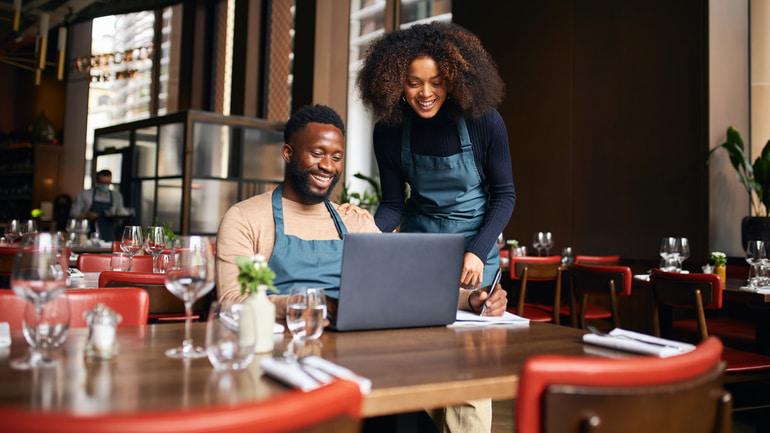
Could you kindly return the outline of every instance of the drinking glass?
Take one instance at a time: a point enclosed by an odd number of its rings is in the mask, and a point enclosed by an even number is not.
[[[673,271],[674,269],[671,264],[675,254],[677,254],[677,238],[673,237],[664,237],[661,242],[659,253],[661,257],[661,264],[660,266],[661,270],[669,272]]]
[[[561,262],[563,266],[568,266],[572,264],[574,260],[573,252],[571,247],[566,247],[562,249]]]
[[[134,255],[135,255],[143,248],[143,240],[141,226],[126,226],[124,229],[121,245],[122,250],[128,254],[132,260]]]
[[[287,304],[287,325],[294,339],[301,341],[318,339],[322,334],[327,313],[324,290],[322,288],[304,287],[292,287]]]
[[[541,256],[541,250],[543,249],[545,241],[545,236],[544,232],[538,232],[534,235],[533,242],[533,248],[537,249],[538,256]]]
[[[551,232],[545,232],[544,235],[544,240],[542,243],[542,245],[545,250],[545,255],[548,256],[549,254],[550,249],[553,247],[554,243],[553,237]]]
[[[48,233],[38,233],[23,237],[12,268],[11,277],[11,288],[16,294],[32,304],[35,310],[33,326],[36,330],[34,343],[30,347],[28,356],[10,361],[11,367],[17,369],[32,369],[54,365],[56,361],[45,357],[40,350],[42,343],[42,333],[38,328],[41,322],[43,307],[66,290],[66,278],[68,266],[66,255],[61,253],[64,246],[58,236]]]
[[[76,245],[78,241],[78,220],[74,218],[71,218],[67,220],[65,229],[67,234],[67,240],[70,246]]]
[[[44,306],[40,320],[37,326],[35,326],[35,307],[31,304],[27,304],[22,321],[23,333],[28,344],[32,345],[36,345],[38,331],[40,336],[39,350],[52,349],[58,348],[65,341],[70,324],[70,310],[68,297],[65,292],[53,299]]]
[[[77,245],[87,245],[87,241],[90,229],[91,224],[90,220],[84,218],[77,221]],[[93,226],[96,226],[95,222]]]
[[[22,226],[21,221],[16,219],[12,219],[6,224],[5,231],[5,236],[11,243],[15,242],[21,238],[22,234]]]
[[[243,304],[236,303],[230,304],[222,304],[215,301],[211,306],[206,326],[206,353],[212,365],[218,370],[241,370],[246,368],[253,359],[256,340],[254,317]]]
[[[678,238],[677,247],[678,252],[677,269],[681,273],[683,263],[690,255],[690,247],[688,238],[684,237]]]
[[[747,242],[746,253],[746,262],[750,265],[748,283],[749,286],[755,288],[759,287],[758,274],[759,266],[767,259],[765,242],[760,240],[751,240]]]
[[[114,252],[111,257],[110,264],[110,270],[113,271],[127,272],[131,270],[132,264],[132,260],[130,256],[126,253]]]
[[[166,355],[173,358],[198,358],[207,356],[204,349],[193,345],[190,330],[191,325],[192,305],[200,298],[212,290],[215,284],[215,264],[211,246],[207,238],[202,236],[179,236],[173,242],[167,271],[165,275],[165,285],[168,290],[184,302],[186,316],[185,321],[185,336],[181,347],[173,348],[166,351]]]
[[[23,223],[22,228],[22,236],[25,236],[37,233],[38,231],[36,222],[33,220],[28,220]]]
[[[162,273],[162,269],[159,266],[158,261],[158,257],[165,248],[166,244],[165,237],[165,231],[163,227],[151,226],[146,228],[145,237],[145,249],[153,256],[153,273]]]

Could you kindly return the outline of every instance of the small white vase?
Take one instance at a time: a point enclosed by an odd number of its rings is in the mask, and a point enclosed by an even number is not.
[[[267,286],[260,285],[257,292],[249,295],[243,303],[249,307],[253,315],[254,320],[255,344],[255,353],[262,353],[271,352],[274,346],[273,331],[273,327],[275,320],[275,306],[268,298],[266,293],[268,289]]]

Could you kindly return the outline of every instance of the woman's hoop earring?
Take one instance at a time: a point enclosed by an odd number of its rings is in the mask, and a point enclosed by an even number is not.
[[[405,96],[402,94],[401,99],[402,101],[406,102]]]

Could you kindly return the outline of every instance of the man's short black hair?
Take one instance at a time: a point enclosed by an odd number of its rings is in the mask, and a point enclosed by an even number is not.
[[[107,169],[104,169],[97,172],[97,178],[107,176],[112,177],[112,173],[111,171]]]
[[[313,122],[332,125],[338,128],[341,131],[343,138],[345,133],[344,124],[338,113],[330,107],[323,105],[318,104],[303,106],[290,117],[285,126],[284,135],[284,142],[288,144],[292,136],[298,131],[306,127],[308,123]]]

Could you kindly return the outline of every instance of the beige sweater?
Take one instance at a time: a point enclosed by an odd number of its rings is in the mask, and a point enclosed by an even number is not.
[[[217,236],[217,294],[219,300],[241,302],[244,297],[240,293],[240,284],[237,280],[238,269],[234,259],[238,256],[250,257],[256,254],[262,254],[268,261],[271,256],[275,240],[275,227],[272,210],[272,190],[235,204],[223,216]],[[307,240],[324,240],[339,238],[333,221],[324,203],[313,205],[305,205],[286,199],[282,199],[285,233]],[[375,224],[363,215],[353,213],[348,215],[340,215],[348,232],[363,233],[380,233]],[[276,316],[279,320],[285,317],[286,296],[270,296],[276,306]],[[467,310],[469,291],[461,290],[458,306]],[[331,203],[336,208],[337,204]]]

